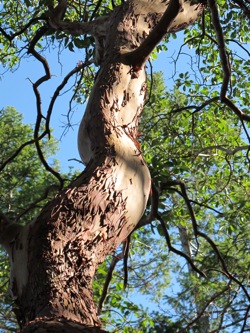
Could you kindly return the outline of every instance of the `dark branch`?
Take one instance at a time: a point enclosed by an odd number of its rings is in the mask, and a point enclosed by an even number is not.
[[[113,272],[115,268],[117,263],[123,258],[124,254],[122,251],[121,253],[113,257],[113,258],[110,265],[103,288],[102,294],[98,304],[98,313],[100,314],[102,310],[104,304],[108,291],[109,286],[112,278]]]
[[[128,281],[128,259],[130,244],[130,239],[131,235],[130,234],[124,242],[123,245],[123,251],[124,255],[123,258],[124,274],[124,289],[126,289]]]
[[[169,4],[165,12],[159,22],[149,35],[141,45],[135,50],[121,55],[121,61],[126,64],[137,66],[141,68],[148,59],[156,45],[161,41],[168,31],[168,29],[172,22],[179,12],[180,8],[181,8],[180,4],[178,0],[170,0]]]
[[[61,83],[57,88],[54,93],[52,97],[48,108],[46,120],[46,132],[49,133],[50,131],[50,120],[52,113],[55,101],[59,95],[60,91],[64,88],[68,81],[72,76],[80,71],[85,67],[90,65],[93,62],[82,62],[81,64],[77,66],[66,75]]]
[[[41,104],[42,104],[40,93],[38,87],[43,83],[51,78],[49,66],[47,60],[36,51],[35,47],[38,41],[45,35],[48,30],[48,26],[42,26],[37,32],[35,36],[30,44],[28,49],[28,53],[32,54],[43,66],[45,75],[41,77],[33,84],[33,88],[36,98],[37,116],[35,128],[34,133],[34,138],[37,151],[39,157],[46,170],[53,174],[60,182],[61,187],[63,187],[64,180],[63,180],[58,172],[49,166],[45,158],[41,149],[39,140],[38,139],[42,120],[44,117],[42,114]],[[43,132],[50,137],[50,131],[47,129]]]
[[[250,19],[250,8],[248,7],[247,6],[243,0],[234,0],[233,2],[237,4],[241,9],[246,16]]]
[[[19,36],[27,30],[30,26],[39,21],[43,21],[47,19],[48,18],[44,15],[39,16],[41,17],[36,17],[31,19],[28,23],[24,25],[22,29],[18,30],[16,33],[12,34],[7,34],[5,30],[4,29],[0,27],[0,31],[7,40],[11,42],[15,37]]]
[[[138,230],[137,229],[149,224],[156,218],[158,213],[159,199],[159,192],[157,188],[153,182],[152,181],[151,190],[151,209],[149,215],[145,216],[144,215],[136,226],[134,230]]]
[[[162,217],[158,214],[157,213],[157,218],[160,222],[168,248],[169,248],[169,251],[171,251],[176,254],[186,259],[186,260],[191,267],[196,272],[201,276],[207,278],[205,273],[198,269],[194,264],[191,258],[187,255],[181,251],[173,247],[171,243],[170,237],[168,232],[164,221]]]
[[[15,157],[17,157],[22,150],[27,146],[35,143],[36,141],[37,140],[40,140],[45,137],[46,133],[43,133],[35,140],[36,139],[30,140],[21,145],[15,152],[12,156],[7,159],[0,167],[0,172],[12,161],[13,161]]]
[[[226,96],[231,76],[231,71],[225,44],[224,36],[222,28],[220,22],[219,14],[217,5],[215,0],[208,0],[210,8],[212,21],[216,34],[218,47],[223,74],[223,80],[221,89],[220,96],[221,101],[231,109],[241,120],[250,121],[250,116],[244,113]]]

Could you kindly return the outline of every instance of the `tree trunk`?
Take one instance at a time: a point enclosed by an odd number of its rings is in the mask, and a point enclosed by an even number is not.
[[[23,332],[85,332],[84,327],[88,327],[87,332],[105,332],[100,329],[101,325],[93,299],[92,290],[92,281],[98,265],[129,235],[144,213],[151,185],[150,175],[136,139],[138,132],[138,123],[145,99],[146,87],[145,62],[155,46],[167,32],[177,31],[194,21],[202,10],[202,5],[191,5],[187,2],[179,4],[177,0],[165,1],[137,1],[126,2],[111,14],[106,27],[104,56],[80,127],[78,142],[80,155],[87,165],[85,171],[69,186],[61,192],[49,203],[44,208],[36,220],[21,230],[14,232],[10,239],[2,240],[9,252],[12,266],[10,288],[16,304],[16,314]],[[76,25],[62,22],[57,22],[61,29],[76,31]]]

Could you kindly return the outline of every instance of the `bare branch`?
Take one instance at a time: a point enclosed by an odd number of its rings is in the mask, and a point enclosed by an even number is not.
[[[52,97],[48,108],[46,120],[46,132],[49,133],[50,131],[50,120],[52,113],[55,101],[59,95],[60,91],[64,88],[68,81],[72,76],[80,71],[85,67],[90,65],[92,62],[90,61],[88,62],[83,62],[81,63],[73,69],[66,75],[61,83],[56,89]]]
[[[45,138],[46,133],[42,133],[37,139],[30,140],[21,145],[15,152],[15,153],[4,162],[0,165],[0,172],[12,161],[13,161],[15,157],[17,157],[22,150],[27,146],[33,144],[38,140],[41,140],[44,136]]]
[[[115,256],[114,256],[111,262],[109,269],[107,273],[106,279],[104,284],[102,294],[98,304],[98,313],[100,314],[102,310],[104,304],[108,291],[109,285],[110,285],[114,269],[115,269],[117,263],[123,258],[124,254],[123,252],[122,252]]]
[[[58,172],[49,166],[42,152],[38,138],[42,119],[45,117],[42,115],[41,102],[41,97],[38,88],[42,83],[50,79],[51,77],[49,66],[46,59],[38,53],[35,49],[36,44],[44,35],[48,30],[48,26],[42,26],[37,32],[35,36],[30,44],[28,49],[28,53],[32,54],[43,66],[45,72],[44,76],[40,77],[33,85],[33,89],[36,97],[37,117],[36,122],[34,133],[34,138],[37,151],[38,155],[46,170],[47,170],[51,173],[59,180],[61,187],[63,187],[64,180],[63,180]],[[50,137],[50,131],[47,129],[43,132]]]
[[[221,101],[231,109],[241,120],[250,121],[250,116],[244,113],[226,96],[231,76],[231,70],[229,61],[226,49],[223,31],[220,22],[219,14],[217,5],[215,0],[210,0],[208,1],[210,8],[212,21],[216,34],[218,47],[223,74],[223,80],[221,89],[220,96]]]
[[[247,324],[247,320],[249,319],[250,305],[249,305],[245,314],[243,323],[242,328],[240,332],[241,333],[243,333],[245,330],[245,328]]]
[[[177,249],[172,246],[169,234],[165,225],[165,223],[162,217],[158,214],[157,213],[157,218],[160,222],[164,235],[169,251],[171,251],[176,254],[184,258],[185,258],[188,263],[192,268],[195,271],[201,276],[206,278],[206,274],[197,268],[194,264],[192,259],[187,255],[181,251]]]
[[[131,235],[130,234],[124,242],[123,245],[123,254],[124,254],[123,258],[124,274],[124,289],[126,289],[128,281],[128,259],[130,243],[130,239]]]

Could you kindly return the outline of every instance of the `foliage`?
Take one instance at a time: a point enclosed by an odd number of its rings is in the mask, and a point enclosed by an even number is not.
[[[162,78],[158,73],[155,77],[156,86],[150,102],[143,117],[143,128],[142,146],[154,180],[161,190],[160,205],[166,225],[171,235],[171,241],[176,248],[181,247],[180,226],[186,228],[194,262],[206,274],[207,278],[203,279],[188,266],[183,267],[183,261],[170,263],[176,282],[176,296],[166,293],[163,297],[167,309],[172,305],[172,315],[180,321],[185,328],[185,322],[192,322],[197,312],[197,305],[204,310],[204,316],[209,315],[210,331],[216,330],[221,326],[235,324],[234,330],[243,323],[248,308],[249,296],[245,289],[249,282],[249,230],[248,226],[249,214],[249,183],[246,176],[249,167],[248,154],[248,146],[241,123],[226,108],[213,104],[197,112],[188,107],[188,97],[176,89],[171,93],[164,91]],[[189,211],[179,187],[167,185],[172,181],[180,179],[185,183],[188,196],[196,217],[197,228],[203,232],[212,239],[223,259],[219,260],[218,255],[204,237],[198,237]],[[199,105],[200,101],[198,96],[193,98],[192,105]],[[223,273],[225,266],[232,276]],[[197,332],[194,325],[193,331]]]
[[[174,60],[173,87],[166,89],[162,73],[152,75],[149,85],[148,101],[142,117],[140,142],[142,150],[150,169],[153,181],[159,190],[159,214],[164,223],[156,219],[146,226],[135,231],[131,237],[128,271],[129,278],[127,289],[123,290],[123,259],[118,260],[101,315],[106,327],[114,332],[140,332],[144,333],[179,332],[202,333],[204,328],[209,332],[231,333],[249,331],[249,269],[250,264],[249,247],[250,242],[249,223],[249,143],[248,126],[250,85],[249,80],[249,27],[247,2],[218,0],[220,22],[224,38],[224,45],[218,47],[218,33],[212,23],[211,10],[207,9],[206,14],[200,22],[185,31],[183,44]],[[54,1],[1,1],[0,23],[1,27],[0,43],[4,46],[0,51],[0,57],[3,67],[12,69],[27,56],[26,52],[37,32],[46,22],[49,5],[53,5]],[[48,186],[55,183],[54,178],[41,169],[34,147],[28,146],[16,159],[6,167],[1,178],[1,208],[13,213],[24,224],[22,213],[38,199]],[[5,161],[24,142],[32,138],[32,128],[21,124],[20,116],[13,110],[7,109],[2,112],[0,127],[1,155],[1,161]],[[84,53],[85,61],[93,60],[94,40],[89,36],[73,36],[48,29],[35,48],[42,54],[47,54],[51,48],[56,48],[59,53],[81,49]],[[71,1],[65,17],[70,20],[90,21],[96,17],[106,14],[123,1],[87,1]],[[78,103],[85,103],[94,80],[96,68],[92,65],[79,71],[73,97]],[[94,291],[97,302],[102,295],[106,274],[115,256],[119,256],[124,251],[121,247],[99,267],[94,286]],[[223,85],[225,81],[225,69],[220,52],[226,55],[231,72],[226,96],[238,107],[232,107],[221,101]],[[152,57],[157,58],[157,53],[172,48],[168,37],[157,47]],[[205,279],[180,254],[189,255],[197,269],[205,274]],[[2,286],[6,279],[6,260],[2,261]],[[32,213],[28,215],[28,219],[35,214],[36,210],[44,205],[42,201],[34,205]],[[2,304],[3,317],[8,324],[12,317],[7,317],[8,312]],[[55,147],[52,140],[46,154],[53,155]],[[168,232],[172,247],[168,253],[166,232]],[[188,244],[188,249],[184,247],[183,230]],[[9,126],[14,122],[18,127]],[[194,212],[194,220],[189,214]]]

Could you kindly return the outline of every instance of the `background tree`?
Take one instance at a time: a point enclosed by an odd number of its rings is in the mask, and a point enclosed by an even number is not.
[[[173,89],[166,91],[160,73],[151,79],[147,105],[142,116],[140,139],[142,150],[149,166],[154,183],[151,204],[146,215],[139,223],[124,245],[124,249],[119,249],[101,265],[95,277],[94,290],[107,329],[128,332],[186,331],[191,332],[243,332],[248,330],[249,301],[248,208],[248,198],[249,188],[247,178],[249,164],[248,153],[249,137],[247,132],[249,83],[249,51],[247,46],[249,25],[249,10],[247,1],[217,2],[209,1],[207,13],[199,24],[185,30],[184,43],[174,61],[178,74],[178,59],[187,54],[191,69],[174,76],[175,85]],[[73,97],[79,102],[85,101],[95,76],[93,62],[95,44],[95,63],[100,64],[102,69],[110,47],[105,40],[106,18],[119,3],[105,1],[87,2],[68,1],[66,12],[65,1],[60,1],[58,8],[53,2],[44,1],[2,2],[1,27],[3,48],[1,52],[3,65],[12,67],[25,57],[26,50],[44,66],[46,75],[33,84],[37,105],[37,120],[34,137],[38,154],[46,169],[54,175],[62,186],[63,180],[53,166],[47,163],[39,142],[50,132],[49,123],[55,100],[71,75],[78,74]],[[49,67],[44,56],[51,46],[57,46],[58,50],[84,48],[86,59],[70,72],[55,91],[47,111],[43,112],[40,105],[41,99],[38,87],[50,77]],[[158,312],[144,309],[126,299],[121,283],[124,268],[124,283],[130,292],[138,290],[159,305]],[[135,63],[130,74],[132,78],[141,80],[141,70]],[[165,50],[168,35],[155,51]],[[173,293],[167,288],[171,277],[176,287]],[[141,56],[139,47],[130,60],[122,59],[126,62]],[[102,70],[96,75],[97,81],[96,86],[100,84],[103,74]],[[77,244],[73,242],[74,246],[69,253],[73,256],[77,253]],[[135,48],[136,40],[130,39],[129,47]],[[110,278],[115,267],[117,274],[110,283]],[[108,273],[103,289],[99,286],[104,282],[106,269]],[[127,248],[130,248],[130,258],[127,262]],[[157,29],[154,36],[163,37]],[[109,316],[117,308],[118,315]],[[83,33],[92,33],[95,38],[87,36]],[[129,320],[131,311],[135,316]],[[71,24],[74,20],[82,23]],[[42,327],[42,322],[34,325]]]

